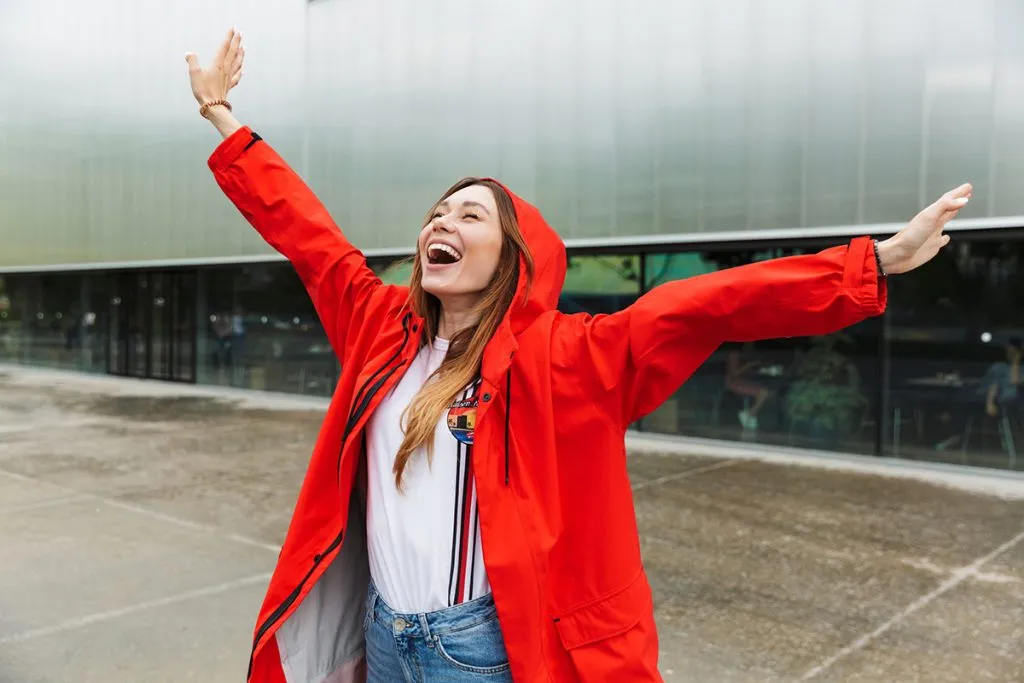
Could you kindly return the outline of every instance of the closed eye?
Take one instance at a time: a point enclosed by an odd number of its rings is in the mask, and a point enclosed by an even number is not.
[[[479,216],[477,214],[473,213],[466,213],[464,217],[470,219],[475,220],[479,220]]]

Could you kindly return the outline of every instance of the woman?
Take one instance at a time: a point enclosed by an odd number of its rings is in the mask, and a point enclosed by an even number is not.
[[[927,262],[948,240],[941,229],[967,201],[972,189],[966,185],[942,197],[895,236],[877,244],[866,237],[816,255],[774,260],[663,285],[620,312],[609,316],[563,315],[555,310],[566,269],[565,247],[537,210],[493,180],[466,179],[453,186],[430,211],[418,235],[410,287],[383,286],[313,194],[259,136],[233,118],[225,97],[241,78],[243,49],[232,31],[207,70],[188,54],[192,90],[204,114],[226,138],[208,161],[218,183],[252,225],[296,267],[341,362],[342,373],[313,454],[284,545],[256,626],[249,673],[250,681],[301,683],[355,681],[660,681],[652,595],[644,572],[625,461],[624,435],[627,426],[662,403],[722,342],[828,333],[884,311],[886,288],[878,272],[901,273]]]

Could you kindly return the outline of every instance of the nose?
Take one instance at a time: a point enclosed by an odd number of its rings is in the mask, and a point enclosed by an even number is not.
[[[453,228],[450,226],[448,224],[444,218],[438,218],[434,220],[431,228],[432,232],[440,231],[449,233],[453,232]]]

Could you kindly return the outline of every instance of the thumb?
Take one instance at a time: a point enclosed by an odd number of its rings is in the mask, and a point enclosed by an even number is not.
[[[199,64],[197,56],[193,53],[190,52],[185,55],[185,59],[190,71],[197,70],[199,69]]]

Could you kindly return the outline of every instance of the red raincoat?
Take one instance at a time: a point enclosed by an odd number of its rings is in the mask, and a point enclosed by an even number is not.
[[[520,227],[535,261],[536,276],[527,296],[522,274],[516,299],[485,351],[473,453],[484,558],[515,682],[660,682],[652,593],[643,568],[624,445],[626,427],[664,402],[722,342],[827,334],[885,310],[885,280],[878,278],[871,241],[865,238],[816,254],[767,261],[664,284],[615,315],[564,315],[555,309],[568,264],[563,244],[534,207],[512,195]],[[365,425],[379,402],[397,382],[423,342],[421,320],[411,311],[407,288],[382,284],[306,185],[259,136],[244,127],[222,143],[208,162],[222,190],[266,240],[293,264],[309,293],[342,368],[255,631],[249,679],[261,683],[338,683],[365,679],[362,626],[368,575],[365,530],[365,482],[360,486]]]

